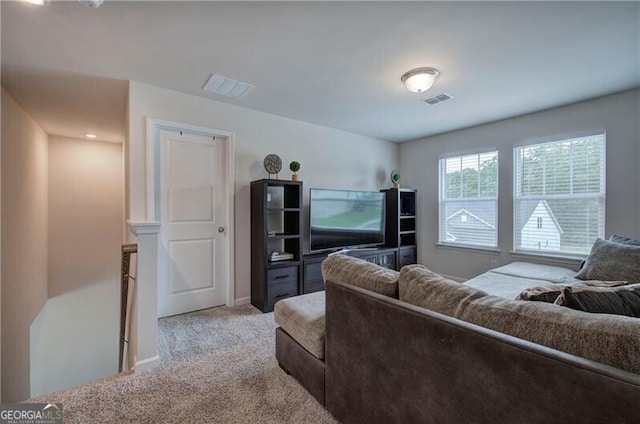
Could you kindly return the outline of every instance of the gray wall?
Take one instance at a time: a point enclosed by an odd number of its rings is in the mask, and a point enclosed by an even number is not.
[[[2,402],[10,402],[29,398],[30,358],[30,326],[47,300],[47,170],[48,136],[23,110],[3,88],[2,90],[2,179],[4,183],[1,194],[2,198],[2,288]]]
[[[280,179],[290,179],[288,164],[293,160],[299,161],[302,165],[299,175],[304,184],[305,194],[312,187],[377,190],[390,187],[389,174],[398,165],[398,145],[393,143],[240,107],[135,82],[130,82],[129,114],[127,195],[129,204],[128,217],[135,221],[145,221],[145,167],[140,165],[145,163],[145,117],[149,117],[219,129],[233,131],[235,135],[235,279],[236,298],[247,302],[250,295],[250,207],[249,184],[251,180],[268,177],[262,165],[263,158],[270,153],[278,153],[284,161]]]
[[[533,139],[560,135],[587,129],[605,129],[607,133],[606,167],[607,171],[606,198],[606,236],[615,233],[640,237],[640,164],[640,89],[505,120],[400,144],[400,161],[404,185],[419,189],[419,210],[418,225],[419,261],[439,273],[466,279],[488,270],[493,260],[499,265],[508,263],[517,259],[511,252],[513,248],[512,221],[513,178],[512,169],[514,144]],[[500,249],[499,255],[474,250],[440,247],[435,246],[438,240],[438,160],[441,155],[498,148],[499,154],[499,176],[498,237]],[[543,262],[554,261],[538,258],[528,258]]]

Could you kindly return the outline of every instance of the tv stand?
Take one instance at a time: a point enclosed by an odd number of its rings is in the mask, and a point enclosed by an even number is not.
[[[347,255],[356,256],[361,253],[372,252],[376,252],[380,250],[380,248],[376,247],[371,247],[367,248],[345,248],[335,251],[328,253],[327,256],[331,256],[337,254],[343,254]]]
[[[398,248],[381,247],[375,248],[358,248],[344,249],[332,252],[309,254],[303,255],[303,282],[302,293],[309,293],[324,290],[324,282],[321,271],[321,263],[329,256],[335,254],[344,254],[362,259],[390,269],[396,269]]]

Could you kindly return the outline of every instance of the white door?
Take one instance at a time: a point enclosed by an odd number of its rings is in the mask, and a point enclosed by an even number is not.
[[[224,144],[222,139],[173,131],[161,130],[160,135],[160,198],[161,244],[159,255],[158,316],[163,317],[225,304],[229,273],[225,238],[227,234],[227,198],[223,192],[226,182],[224,168]]]

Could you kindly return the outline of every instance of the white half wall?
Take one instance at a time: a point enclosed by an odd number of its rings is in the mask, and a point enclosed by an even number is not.
[[[120,261],[122,240],[123,168],[122,145],[113,143],[51,136],[49,140],[48,263],[48,302],[38,319],[38,325],[32,325],[31,380],[31,396],[62,389],[117,373],[119,337]]]
[[[400,160],[404,184],[417,188],[419,200],[418,233],[419,262],[437,272],[466,279],[491,269],[491,261],[496,260],[498,265],[509,263],[517,259],[509,252],[513,250],[513,187],[513,145],[529,140],[566,134],[582,130],[606,129],[606,235],[613,233],[640,238],[640,165],[640,89],[631,91],[531,114],[400,144]],[[437,247],[438,235],[438,158],[443,155],[484,150],[499,150],[499,175],[498,236],[500,251],[498,255],[474,250]],[[542,258],[534,258],[540,262],[551,262]]]
[[[300,178],[304,183],[305,193],[311,187],[377,190],[389,186],[388,176],[398,163],[398,145],[389,142],[290,119],[135,82],[131,82],[129,92],[128,179],[129,219],[133,221],[149,220],[146,209],[145,130],[145,118],[149,117],[233,132],[235,144],[235,299],[243,299],[250,296],[250,208],[249,181],[268,177],[262,165],[263,158],[270,153],[279,154],[283,161],[283,170],[280,174],[280,179],[289,179],[291,173],[288,169],[288,164],[295,159],[301,163]]]
[[[2,178],[3,184],[1,193],[2,201],[1,223],[2,231],[1,247],[2,251],[1,265],[2,279],[2,332],[2,402],[13,402],[27,399],[30,394],[30,326],[47,300],[47,176],[48,135],[26,113],[6,91],[2,88]]]

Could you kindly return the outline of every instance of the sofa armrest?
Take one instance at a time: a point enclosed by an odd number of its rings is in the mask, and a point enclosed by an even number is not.
[[[591,424],[606,422],[627,423],[640,423],[640,409],[636,407],[640,394],[640,376],[496,332],[340,282],[327,281],[326,296],[326,407],[341,423],[398,422],[413,422],[445,424],[497,422],[538,423],[542,424],[576,422]]]

